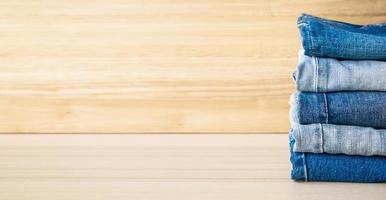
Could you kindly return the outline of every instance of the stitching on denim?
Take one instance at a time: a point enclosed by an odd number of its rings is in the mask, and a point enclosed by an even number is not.
[[[335,20],[322,18],[307,14],[303,14],[302,16],[301,14],[301,19],[305,19],[307,18],[311,20],[318,21],[326,22],[330,25],[331,23],[335,24],[337,23],[343,25],[356,26],[360,26],[362,27],[367,25],[356,24],[344,22]],[[382,24],[384,23],[379,23]],[[374,24],[369,24],[372,25]]]
[[[305,26],[309,25],[305,22],[299,22],[297,25],[297,27]]]
[[[314,67],[314,88],[315,92],[318,92],[318,69],[319,71],[317,61],[315,56],[312,56],[312,60]]]
[[[308,44],[306,43],[308,42],[311,55],[314,55],[315,53],[314,46],[311,34],[311,27],[308,21],[302,22],[304,21],[300,21],[300,23],[299,21],[297,25],[300,29],[300,27],[304,27],[304,31],[306,35],[306,38],[302,38],[305,42],[306,40],[308,41],[304,43]],[[306,47],[304,46],[302,47],[306,49]]]
[[[324,147],[323,149],[324,143],[324,132],[323,127],[321,123],[319,123],[320,129],[320,149],[321,153],[324,153]]]
[[[324,123],[328,124],[329,120],[329,116],[328,105],[327,97],[326,93],[323,93],[324,99],[324,107],[326,115],[326,122]]]
[[[325,89],[328,90],[329,86],[329,76],[328,76],[330,72],[330,68],[328,67],[322,68],[325,70],[324,73],[322,73],[321,77],[323,77],[324,83],[324,85],[323,83]]]
[[[317,54],[315,52],[313,41],[313,39],[311,35],[311,27],[308,23],[307,25],[307,31],[308,39],[310,44],[310,48],[312,55],[313,55]]]
[[[361,49],[370,50],[374,49],[374,47],[346,47],[342,46],[336,47],[332,46],[320,45],[322,47],[328,49],[353,49],[353,48],[357,49]],[[376,46],[381,46],[382,48],[382,43],[381,45],[375,44],[373,45]]]
[[[308,180],[307,168],[306,163],[306,154],[305,153],[301,153],[304,155],[302,155],[303,161],[303,168],[304,172],[305,182],[309,181]]]
[[[318,88],[320,87],[319,82],[319,67],[317,57],[313,56],[314,64],[316,68],[316,92],[318,92]]]

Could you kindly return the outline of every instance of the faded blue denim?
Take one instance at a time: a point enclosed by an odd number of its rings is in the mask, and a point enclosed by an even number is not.
[[[316,93],[296,92],[291,97],[291,107],[290,114],[293,122],[300,124],[306,124],[321,123],[343,125],[347,125],[371,127],[379,129],[386,129],[386,92],[344,92],[322,93]]]
[[[362,60],[358,61],[350,60],[340,60],[329,58],[310,57],[305,55],[303,51],[299,51],[299,62],[296,70],[294,73],[294,77],[298,91],[313,92],[323,92],[346,91],[386,91],[386,62],[382,61]]]
[[[356,155],[371,156],[375,155],[386,156],[386,129],[375,129],[367,127],[326,124],[315,124],[303,125],[292,123],[293,134],[295,139],[294,150],[296,152],[323,153],[338,154]]]
[[[302,45],[305,51],[305,54],[309,56],[326,57],[361,60],[367,59],[372,60],[386,60],[386,23],[380,24],[359,25],[324,19],[306,14],[302,14],[298,19],[297,23],[302,39]]]
[[[322,153],[324,154],[308,153],[299,153],[293,152],[293,148],[295,141],[291,130],[290,133],[290,158],[292,165],[291,178],[296,181],[323,181],[346,182],[360,182],[365,183],[386,182],[386,157],[382,156],[351,156],[340,154],[330,154]]]

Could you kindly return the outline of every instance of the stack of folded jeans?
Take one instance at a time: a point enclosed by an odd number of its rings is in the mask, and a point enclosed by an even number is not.
[[[291,120],[290,141],[292,169],[292,179],[299,181],[330,181],[353,182],[386,182],[386,23],[382,24],[358,25],[324,19],[304,14],[298,18],[298,26],[302,40],[303,48],[299,54],[299,62],[294,75],[297,91],[291,98],[291,107],[290,116]]]

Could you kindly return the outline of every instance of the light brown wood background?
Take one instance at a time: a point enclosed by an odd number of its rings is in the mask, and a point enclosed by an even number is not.
[[[303,12],[355,23],[373,23],[386,21],[386,1],[338,0],[311,0],[307,1],[283,0],[196,0],[192,1],[172,0],[154,0],[150,1],[136,0],[0,0],[0,132],[88,133],[113,132],[286,132],[288,128],[288,98],[294,87],[290,75],[296,63],[296,55],[299,48],[299,39],[295,24],[297,16]]]

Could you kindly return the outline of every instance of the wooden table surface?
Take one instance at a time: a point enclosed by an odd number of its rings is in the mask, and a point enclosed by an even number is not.
[[[304,12],[324,17],[356,23],[374,23],[386,21],[386,1],[380,0],[198,0],[191,1],[175,0],[15,0],[9,1],[1,0],[0,5],[0,123],[0,132],[26,133],[89,133],[176,132],[180,133],[199,132],[244,132],[263,133],[286,132],[288,128],[288,99],[293,90],[293,83],[290,77],[296,63],[299,40],[296,24],[297,16]]]
[[[359,200],[368,199],[374,200],[386,198],[386,184],[313,183],[295,183],[289,179],[290,168],[288,148],[288,136],[283,134],[185,134],[95,134],[72,135],[68,134],[56,135],[44,134],[24,134],[0,135],[0,199],[11,200],[37,199],[42,200],[91,200],[164,199],[227,199],[231,200],[258,199],[330,200],[341,199]]]

